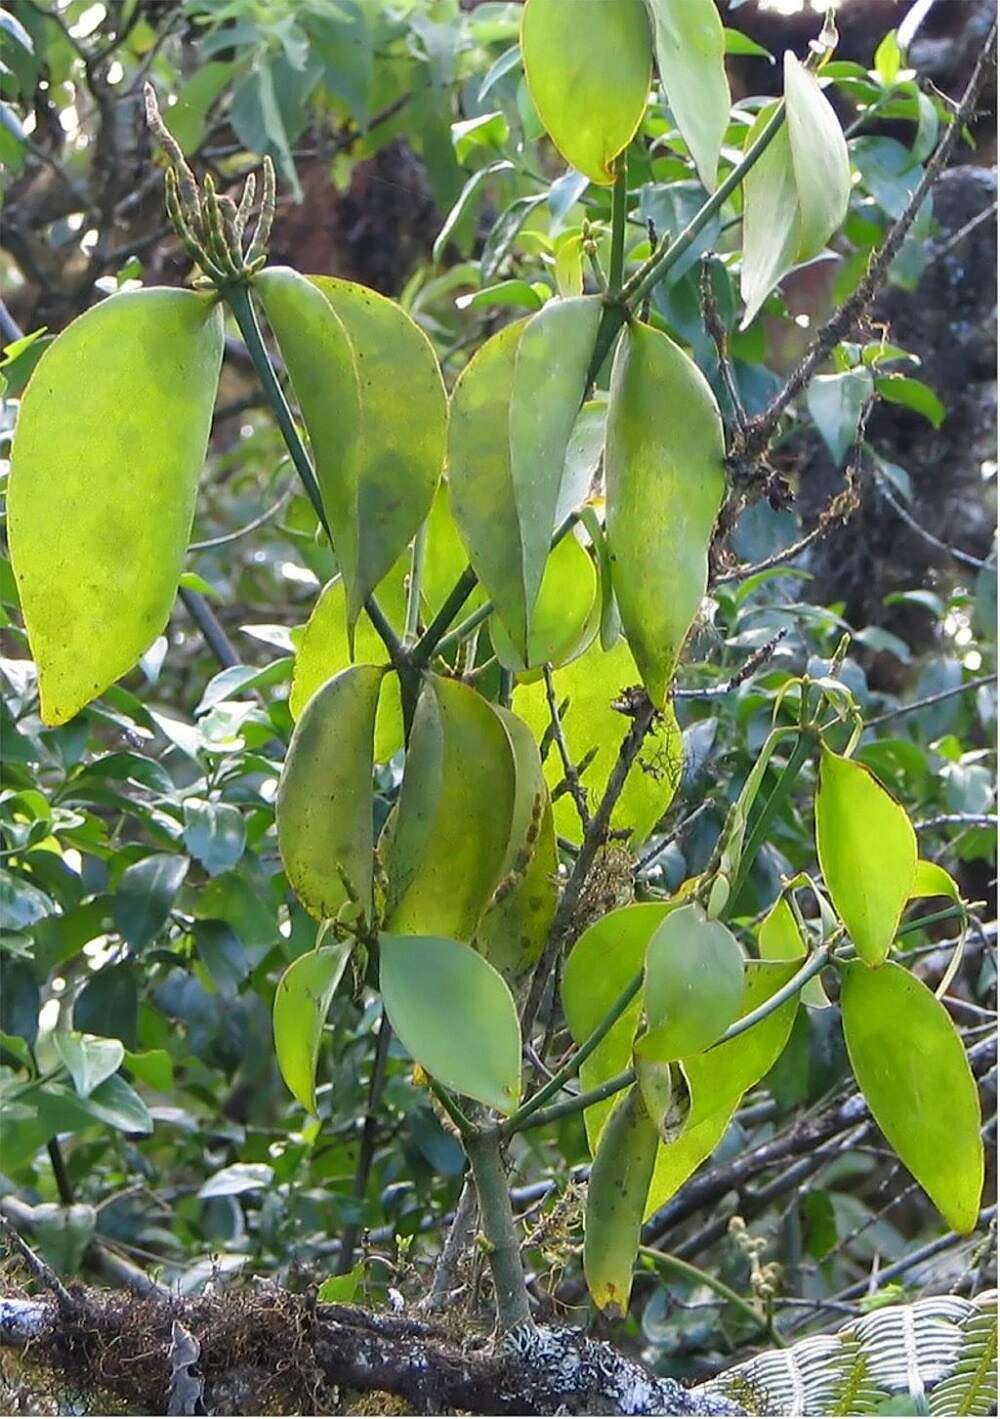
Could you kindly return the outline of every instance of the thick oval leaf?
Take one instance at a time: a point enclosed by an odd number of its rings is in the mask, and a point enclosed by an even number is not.
[[[659,1140],[657,1129],[647,1113],[639,1088],[633,1087],[618,1101],[603,1132],[592,1167],[588,1186],[584,1230],[584,1270],[590,1295],[597,1309],[621,1316],[627,1311],[643,1216]]]
[[[605,464],[608,497],[607,530],[615,593],[624,630],[651,700],[661,707],[680,652],[707,587],[709,542],[725,489],[724,438],[721,418],[712,390],[695,364],[665,335],[647,326],[633,325],[622,340],[613,366]]]
[[[675,1142],[660,1145],[645,1210],[647,1217],[663,1205],[714,1150],[726,1132],[743,1095],[767,1074],[787,1044],[798,1007],[798,997],[792,997],[752,1028],[713,1049],[680,1062],[680,1067],[688,1085],[689,1109]],[[797,963],[751,961],[746,963],[744,989],[738,1016],[743,1017],[763,1004],[797,972]]]
[[[657,64],[671,112],[690,151],[703,185],[710,192],[715,189],[719,156],[728,123],[731,99],[725,67],[725,32],[714,0],[649,0],[652,13]]]
[[[519,654],[501,620],[496,615],[490,619],[490,635],[500,663],[506,668],[518,672],[548,664],[559,667],[579,651],[580,643],[588,627],[597,594],[597,576],[593,561],[573,535],[566,535],[553,550],[545,566],[540,593],[531,618],[527,663]]]
[[[516,1108],[520,1094],[521,1034],[513,999],[502,977],[484,958],[464,943],[437,936],[385,936],[380,936],[380,988],[392,1026],[410,1055],[437,1081],[506,1115]]]
[[[350,957],[352,942],[344,941],[307,952],[288,965],[278,984],[273,1004],[273,1027],[277,1062],[286,1085],[297,1101],[311,1114],[317,1113],[315,1088],[317,1063],[324,1025],[331,1001]]]
[[[289,704],[292,716],[298,718],[320,686],[353,663],[346,628],[346,589],[339,575],[326,585],[315,603],[297,646]],[[375,729],[375,761],[382,763],[391,758],[404,744],[399,684],[396,674],[389,674],[380,694]],[[366,613],[362,610],[355,627],[355,656],[360,663],[378,664],[386,659],[385,646]],[[401,627],[404,598],[402,576],[395,578],[395,570],[380,585],[377,592],[382,609]]]
[[[523,646],[527,618],[521,540],[511,476],[509,422],[517,349],[525,323],[510,324],[484,343],[462,371],[452,393],[448,440],[448,472],[451,509],[472,566],[516,644]]]
[[[357,365],[350,338],[332,304],[311,280],[286,267],[270,267],[259,273],[254,283],[284,360],[310,441],[318,485],[333,535],[338,562],[347,587],[358,585],[359,535],[359,482],[361,464],[355,445],[361,431],[361,399]]]
[[[106,1079],[116,1073],[125,1056],[124,1046],[120,1040],[72,1031],[56,1031],[54,1037],[57,1050],[73,1080],[76,1091],[82,1097],[87,1097]]]
[[[587,5],[585,13],[563,0],[528,0],[522,17],[521,46],[529,92],[542,123],[566,162],[598,184],[613,182],[612,160],[630,143],[644,115],[650,85],[652,49],[647,15],[642,0],[627,0]]]
[[[817,851],[822,873],[834,905],[862,960],[873,966],[885,961],[917,876],[917,850],[915,834],[905,812],[865,765],[832,753],[823,746],[815,808]]]
[[[499,706],[496,710],[510,741],[515,770],[515,791],[509,842],[499,888],[477,927],[474,945],[499,971],[516,994],[541,955],[555,912],[557,900],[558,859],[550,800],[535,740],[529,728],[511,712]]]
[[[13,446],[8,505],[8,527],[13,566],[33,655],[38,665],[42,718],[51,725],[63,724],[134,665],[163,630],[174,602],[192,526],[198,478],[204,460],[223,349],[223,313],[214,298],[182,290],[150,289],[114,295],[79,317],[48,347],[35,368],[21,404]]]
[[[187,858],[169,853],[155,853],[126,868],[119,882],[113,905],[113,917],[116,928],[134,950],[139,951],[156,937],[165,924],[186,876],[189,864]]]
[[[335,918],[350,901],[349,916],[372,920],[373,834],[373,734],[383,669],[371,666],[353,666],[333,677],[310,699],[293,733],[281,775],[276,802],[276,823],[281,857],[289,882],[307,910],[318,919]]]
[[[552,301],[527,322],[517,348],[509,417],[510,469],[520,533],[527,629],[531,628],[554,527],[568,449],[583,400],[602,308],[600,297],[588,296]],[[511,628],[515,644],[524,651],[525,639],[519,628]]]
[[[742,251],[740,281],[741,293],[745,306],[741,329],[745,329],[754,319],[770,292],[795,263],[798,238],[798,203],[787,121],[780,128],[744,179],[743,194]],[[760,111],[745,140],[744,152],[752,146],[774,114],[775,105],[769,105]]]
[[[645,957],[644,998],[649,1029],[639,1047],[646,1058],[667,1061],[698,1053],[712,1044],[737,1017],[744,989],[744,959],[737,940],[721,922],[708,918],[700,905],[691,903],[669,914],[651,938]]]
[[[352,445],[357,463],[348,480],[356,489],[357,537],[357,568],[347,582],[349,619],[353,626],[365,600],[392,567],[422,523],[431,506],[444,462],[447,400],[436,356],[428,338],[398,305],[366,287],[327,276],[309,278],[330,303],[348,333],[357,366],[361,405],[360,438]]]
[[[971,1232],[976,1225],[983,1187],[984,1165],[979,1098],[961,1040],[945,1008],[916,976],[892,962],[872,971],[856,961],[843,964],[841,1003],[844,1033],[851,1064],[877,1125],[950,1226],[962,1233]]]
[[[510,838],[515,786],[514,762],[508,735],[491,705],[470,686],[428,675],[417,706],[397,809],[388,829],[384,857],[388,879],[386,923],[393,934],[448,935],[468,942],[500,879]]]
[[[585,653],[554,673],[554,685],[565,737],[574,763],[585,766],[580,775],[592,811],[596,808],[618,756],[619,747],[630,722],[612,706],[624,690],[636,683],[636,664],[624,639],[605,652],[596,639]],[[629,775],[612,816],[612,828],[631,831],[633,842],[642,842],[670,806],[681,779],[683,740],[671,704],[655,722]],[[516,685],[513,700],[514,708],[540,741],[551,723],[544,682]],[[564,792],[552,801],[557,832],[572,839],[580,838],[581,826],[571,795]],[[544,762],[545,775],[553,794],[565,778],[557,748],[550,744]]]
[[[820,252],[846,216],[851,188],[851,173],[847,145],[836,114],[816,80],[791,51],[786,51],[784,58],[784,75],[788,130],[799,212],[796,256],[799,261],[809,260]]]

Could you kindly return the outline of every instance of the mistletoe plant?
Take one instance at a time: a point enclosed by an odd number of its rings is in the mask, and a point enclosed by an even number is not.
[[[567,0],[527,0],[521,48],[531,98],[556,149],[586,182],[612,190],[606,278],[593,229],[583,242],[601,289],[556,295],[486,338],[448,395],[430,341],[398,304],[348,281],[266,265],[275,178],[266,162],[259,210],[251,177],[239,205],[195,179],[149,98],[149,119],[167,151],[167,210],[200,273],[193,289],[148,289],[112,296],[74,322],[43,355],[24,396],[11,459],[9,539],[47,723],[61,725],[131,668],[166,624],[182,571],[230,315],[239,328],[340,574],[320,595],[298,650],[290,707],[296,719],[277,795],[277,839],[288,882],[316,922],[316,945],[287,968],[274,995],[274,1047],[288,1089],[312,1115],[323,1021],[336,990],[370,988],[467,1153],[503,1329],[530,1324],[529,1300],[508,1189],[507,1156],[517,1135],[582,1110],[593,1159],[585,1216],[584,1272],[596,1307],[619,1315],[627,1309],[642,1224],[716,1148],[742,1099],[780,1056],[800,1007],[825,1007],[824,977],[837,979],[849,1059],[877,1124],[950,1225],[964,1233],[975,1227],[984,1175],[978,1094],[960,1039],[939,997],[893,957],[903,911],[914,897],[960,898],[946,871],[920,859],[907,813],[852,753],[862,725],[835,658],[827,676],[790,678],[775,701],[773,728],[735,801],[707,868],[673,894],[617,906],[616,874],[665,815],[680,780],[681,740],[671,701],[679,661],[738,505],[779,489],[763,458],[783,406],[748,420],[733,386],[727,422],[700,366],[649,311],[649,296],[715,221],[717,260],[739,269],[746,327],[789,270],[820,255],[846,219],[852,182],[847,145],[823,84],[836,36],[829,24],[805,61],[787,53],[781,102],[732,109],[714,0],[624,0],[588,7],[586,26]],[[646,113],[654,62],[684,149],[707,195],[686,228],[640,247],[631,240],[643,146],[633,141]],[[814,827],[821,878],[793,877],[757,928],[737,935],[727,922],[769,828],[809,759],[819,765]],[[535,1023],[562,1011],[576,1047],[539,1073]],[[377,834],[372,775],[402,751],[399,795]],[[856,346],[836,353],[863,388],[853,422],[859,440],[873,379]],[[834,348],[820,345],[784,403]],[[264,316],[282,364],[272,364],[260,323]]]

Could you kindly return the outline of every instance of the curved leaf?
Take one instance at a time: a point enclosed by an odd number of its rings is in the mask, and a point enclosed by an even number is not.
[[[581,642],[589,630],[597,591],[597,576],[593,561],[574,536],[566,535],[553,549],[545,566],[540,594],[531,618],[527,662],[519,655],[502,622],[496,615],[490,619],[490,638],[502,666],[518,672],[548,664],[558,667],[579,653]]]
[[[818,254],[847,215],[851,186],[850,164],[846,142],[837,116],[813,74],[808,71],[791,51],[786,51],[784,58],[784,75],[787,122],[799,213],[796,256],[799,261],[808,260]]]
[[[650,1060],[667,1061],[698,1053],[714,1043],[737,1016],[744,991],[744,960],[737,940],[723,923],[708,918],[701,906],[693,902],[668,915],[650,939],[645,958],[644,1001],[649,1029],[636,1046],[640,1053]]]
[[[351,468],[349,483],[356,488],[357,556],[355,569],[345,568],[350,625],[355,622],[365,600],[392,567],[422,523],[431,506],[444,461],[447,412],[446,396],[434,349],[424,333],[398,305],[368,288],[328,276],[309,277],[330,303],[347,332],[354,354],[359,380],[361,411],[360,437],[352,444],[356,465]]]
[[[380,936],[380,988],[392,1026],[411,1056],[437,1081],[505,1114],[514,1111],[520,1095],[521,1034],[513,999],[502,977],[486,960],[464,943],[437,936],[385,936]]]
[[[866,766],[833,753],[823,746],[815,808],[817,854],[834,905],[861,958],[873,967],[886,959],[903,910],[911,894],[917,871],[916,835],[904,811]]]
[[[34,370],[21,404],[13,446],[8,506],[8,528],[13,565],[33,656],[38,664],[42,716],[48,724],[63,724],[135,664],[167,624],[190,537],[199,474],[204,460],[223,349],[223,318],[215,298],[186,291],[153,288],[111,296],[72,322],[46,350]]]
[[[876,1122],[896,1152],[952,1228],[969,1233],[976,1225],[983,1186],[984,1164],[979,1096],[961,1041],[944,1006],[917,977],[893,962],[872,970],[860,962],[845,962],[843,968],[841,1003],[845,1039],[852,1067]]]
[[[758,950],[761,960],[803,961],[807,953],[807,949],[794,914],[786,897],[781,895],[777,899],[758,929]],[[827,1008],[831,1003],[826,995],[821,979],[818,975],[807,982],[800,993],[803,1003],[818,1008]]]
[[[798,205],[788,126],[785,121],[744,179],[740,287],[745,309],[740,328],[744,329],[753,321],[770,292],[795,264],[798,238]],[[776,106],[772,103],[760,111],[744,142],[744,153],[752,146],[773,116]]]
[[[690,151],[703,184],[710,193],[715,189],[719,156],[729,119],[730,93],[725,66],[725,32],[714,0],[650,0],[658,68],[671,112]]]
[[[617,1102],[601,1136],[588,1184],[584,1229],[584,1270],[590,1295],[597,1309],[622,1316],[627,1312],[632,1285],[632,1274],[638,1252],[644,1204],[648,1191],[658,1144],[658,1133],[645,1108],[639,1088],[633,1087]]]
[[[544,127],[566,161],[597,184],[613,182],[612,160],[630,143],[644,116],[651,78],[651,42],[648,19],[642,0],[617,0],[612,4],[590,4],[584,15],[563,0],[528,0],[522,17],[521,45],[529,93]]]
[[[330,1004],[350,956],[352,942],[346,941],[307,952],[288,965],[278,984],[273,1004],[273,1027],[277,1060],[283,1079],[293,1096],[311,1115],[317,1112],[315,1089],[316,1070],[323,1029]]]
[[[624,630],[650,698],[661,707],[680,652],[707,587],[709,542],[725,489],[725,449],[721,417],[712,390],[695,364],[665,335],[649,327],[633,325],[622,340],[613,365],[605,463],[608,496],[607,531],[615,593]]]
[[[388,930],[397,935],[446,935],[469,941],[499,881],[508,849],[515,793],[514,763],[509,738],[495,710],[476,691],[459,682],[428,675],[418,701],[397,809],[388,829],[384,855],[388,879],[386,918]]]
[[[373,734],[383,669],[371,666],[352,666],[329,680],[309,701],[293,733],[281,775],[276,802],[276,821],[279,849],[289,882],[307,910],[318,919],[335,918],[350,901],[350,915],[372,920],[373,836]]]

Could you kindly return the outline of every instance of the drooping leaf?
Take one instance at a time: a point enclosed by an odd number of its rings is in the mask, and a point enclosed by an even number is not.
[[[551,806],[535,739],[527,725],[511,712],[498,706],[497,711],[510,741],[515,771],[515,790],[509,842],[496,897],[487,908],[477,927],[474,945],[502,975],[515,994],[542,953],[556,909],[558,861]]]
[[[500,663],[506,668],[522,672],[529,668],[549,664],[558,667],[580,652],[581,644],[589,628],[596,630],[591,621],[597,590],[597,579],[593,561],[573,535],[564,536],[550,554],[544,572],[540,593],[531,618],[527,663],[518,653],[499,617],[491,618],[490,635]]]
[[[462,942],[436,936],[380,936],[380,988],[393,1028],[412,1057],[439,1082],[507,1115],[516,1108],[520,1094],[521,1035],[515,1005],[504,979],[482,956]]]
[[[708,546],[725,489],[724,440],[721,417],[711,389],[696,365],[664,333],[636,324],[627,331],[614,360],[605,465],[608,495],[607,530],[615,592],[623,627],[651,700],[661,707],[682,646],[707,588]]]
[[[905,812],[864,765],[833,753],[823,746],[815,808],[817,851],[822,872],[834,905],[862,960],[873,966],[885,960],[916,877],[917,851],[915,834]]]
[[[845,1039],[852,1068],[880,1130],[952,1228],[964,1233],[975,1229],[982,1194],[984,1164],[979,1096],[960,1038],[944,1006],[916,976],[893,962],[872,970],[860,962],[844,962],[841,1001]]]
[[[107,1078],[115,1073],[123,1061],[125,1053],[121,1040],[80,1033],[76,1031],[57,1031],[54,1036],[56,1047],[61,1058],[72,1078],[77,1093],[82,1097],[87,1097]]]
[[[744,991],[744,963],[739,944],[727,927],[717,920],[709,919],[701,906],[693,902],[669,914],[653,934],[645,956],[644,998],[648,1030],[636,1047],[646,1058],[667,1061],[698,1053],[713,1043],[736,1018]]]
[[[34,371],[21,404],[13,446],[8,506],[8,525],[13,566],[33,654],[38,666],[43,719],[53,725],[63,724],[134,665],[164,628],[173,604],[190,536],[198,479],[205,454],[223,347],[222,311],[213,298],[182,290],[148,289],[113,296],[82,314],[47,348]],[[58,515],[54,515],[53,492],[58,489]]]
[[[338,576],[325,586],[316,601],[297,647],[289,704],[293,717],[300,717],[307,703],[321,686],[352,663],[346,628],[346,591],[343,580]],[[398,678],[390,673],[383,684],[376,717],[374,754],[376,762],[386,762],[403,744],[402,713]],[[379,664],[387,660],[385,646],[363,609],[355,626],[354,656],[360,663]],[[398,625],[402,625],[403,598],[402,577],[395,578],[395,570],[380,583],[377,593],[380,605]]]
[[[638,678],[635,663],[627,643],[622,639],[606,652],[596,639],[585,653],[553,673],[557,704],[566,706],[561,715],[565,738],[575,764],[584,766],[580,776],[592,812],[597,807],[629,722],[613,705]],[[631,830],[635,842],[642,841],[668,809],[680,782],[683,740],[671,705],[656,719],[630,772],[612,816],[612,828]],[[512,705],[540,740],[551,722],[544,682],[516,685]],[[578,840],[582,829],[571,796],[564,792],[552,801],[557,833]],[[556,747],[550,745],[544,761],[545,776],[554,795],[565,776]]]
[[[632,1286],[632,1274],[638,1252],[644,1207],[652,1175],[659,1138],[657,1129],[646,1111],[639,1087],[633,1087],[617,1102],[601,1136],[589,1179],[584,1227],[584,1269],[589,1292],[597,1309],[622,1316],[627,1312]]]
[[[843,221],[847,211],[851,188],[850,165],[846,142],[837,116],[814,75],[805,68],[791,51],[786,51],[784,58],[784,77],[787,118],[799,213],[797,236],[797,260],[807,260],[818,254]]]
[[[811,415],[835,463],[841,467],[854,444],[863,410],[873,396],[874,386],[870,370],[861,368],[828,375],[814,376],[807,389],[807,404]]]
[[[567,451],[582,403],[602,309],[599,297],[587,296],[552,301],[526,323],[517,347],[509,413],[510,473],[520,533],[527,627],[508,627],[519,650],[525,648],[525,636],[531,627],[554,528]]]
[[[719,156],[729,119],[730,93],[725,67],[726,38],[719,12],[713,0],[650,0],[658,70],[672,114],[693,158],[703,185],[710,193],[715,189]]]
[[[741,330],[750,325],[769,294],[796,262],[798,227],[798,205],[788,126],[785,121],[744,179],[743,188],[744,198],[740,287],[745,307]],[[773,116],[776,107],[773,103],[760,111],[745,140],[744,151],[751,147]]]
[[[384,858],[388,880],[386,926],[395,935],[447,935],[468,942],[499,880],[508,849],[515,793],[514,763],[509,738],[497,714],[483,696],[459,682],[428,675],[419,698],[396,812],[386,830]]]
[[[781,1053],[789,1037],[798,1007],[798,997],[792,997],[754,1026],[717,1047],[679,1062],[688,1087],[690,1106],[675,1142],[660,1145],[645,1211],[647,1217],[661,1207],[713,1151],[725,1133],[744,1093],[766,1075]],[[740,1019],[758,1007],[789,981],[799,967],[795,963],[748,961],[745,968],[744,992],[739,1011]]]
[[[373,868],[373,737],[379,692],[384,671],[375,666],[352,666],[330,679],[308,702],[294,730],[282,772],[276,800],[276,820],[280,853],[290,883],[309,912],[319,919],[336,917],[349,901],[349,914],[370,921]]]
[[[585,15],[564,0],[528,0],[522,17],[521,45],[528,88],[542,124],[566,161],[597,184],[613,182],[612,163],[631,141],[644,115],[650,84],[652,49],[648,18],[642,0],[624,0],[587,6]]]
[[[287,267],[268,267],[253,282],[277,341],[309,436],[317,481],[333,535],[338,564],[355,608],[365,600],[359,589],[360,527],[359,522],[361,459],[356,446],[361,435],[361,394],[357,361],[348,332],[332,304],[314,282]]]
[[[349,621],[354,623],[366,598],[388,573],[422,523],[431,506],[444,462],[447,402],[436,355],[427,337],[398,305],[370,289],[332,277],[318,276],[309,278],[330,303],[347,332],[356,360],[361,402],[360,436],[353,445],[357,466],[351,470],[350,484],[356,488],[357,566],[347,581]]]
[[[323,1029],[330,1004],[350,956],[352,942],[340,942],[304,953],[289,965],[278,983],[273,1006],[273,1027],[277,1062],[286,1085],[298,1102],[312,1115],[317,1111],[315,1090],[317,1065]]]

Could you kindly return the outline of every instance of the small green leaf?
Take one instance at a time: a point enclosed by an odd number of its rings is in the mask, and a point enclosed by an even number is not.
[[[513,756],[507,733],[491,705],[478,692],[458,682],[428,675],[418,701],[397,809],[386,831],[383,853],[388,879],[386,922],[393,934],[448,935],[464,941],[470,940],[499,880],[510,838],[515,786]]]
[[[691,153],[703,185],[710,193],[715,189],[719,156],[729,120],[730,94],[725,65],[726,35],[714,0],[650,0],[658,68],[671,112]]]
[[[640,1240],[640,1231],[659,1140],[658,1132],[646,1111],[639,1088],[633,1087],[618,1101],[601,1136],[589,1179],[584,1227],[584,1270],[590,1295],[597,1309],[623,1317],[627,1311],[632,1287],[632,1277]]]
[[[373,734],[383,669],[372,666],[352,666],[332,678],[312,696],[295,727],[283,768],[275,804],[279,849],[289,882],[309,912],[318,919],[335,918],[343,909],[370,922],[372,915],[373,844]]]
[[[436,936],[404,937],[385,935],[380,937],[380,988],[393,1028],[412,1057],[438,1082],[507,1115],[516,1108],[520,1094],[521,1035],[516,1011],[509,989],[497,971],[470,947],[458,941]]]
[[[246,837],[243,815],[234,805],[222,803],[212,803],[188,798],[184,804],[184,843],[191,855],[199,861],[210,876],[215,876],[235,866],[244,853]]]
[[[125,1051],[124,1062],[127,1069],[138,1079],[159,1093],[169,1093],[173,1087],[174,1076],[172,1059],[165,1049],[156,1048],[136,1053],[129,1051]]]
[[[97,1086],[81,1103],[87,1113],[100,1122],[125,1133],[145,1134],[153,1132],[153,1120],[144,1102],[135,1090],[118,1074],[114,1074]]]
[[[133,950],[140,950],[156,937],[165,924],[187,873],[189,863],[186,857],[160,853],[151,855],[127,868],[122,874],[114,900],[113,915],[115,925]]]
[[[54,1036],[56,1048],[72,1079],[77,1093],[82,1097],[87,1097],[106,1079],[116,1073],[124,1059],[125,1051],[120,1040],[95,1036],[74,1031],[57,1031]]]
[[[647,1058],[666,1061],[698,1053],[713,1043],[736,1018],[744,990],[744,958],[735,937],[721,922],[707,918],[701,905],[689,904],[669,914],[652,936],[645,956],[644,1001],[649,1028],[637,1047]]]
[[[613,180],[612,162],[629,144],[644,116],[650,86],[652,49],[648,18],[642,0],[620,0],[587,6],[585,18],[564,0],[528,0],[522,16],[521,43],[527,85],[541,122],[566,161],[597,184],[610,184]]]
[[[280,1071],[289,1090],[307,1112],[314,1115],[317,1111],[315,1089],[317,1064],[324,1025],[331,1001],[349,960],[352,944],[348,941],[310,951],[294,960],[281,977],[274,997],[273,1024],[276,1054]]]
[[[11,555],[32,652],[38,664],[42,714],[47,724],[63,724],[135,664],[164,628],[172,610],[190,536],[198,480],[205,455],[223,347],[223,319],[217,299],[182,290],[148,289],[113,295],[73,321],[47,349],[34,370],[21,404],[13,446],[8,506]],[[58,489],[58,516],[53,516],[53,489]]]
[[[707,588],[709,542],[725,489],[725,448],[721,417],[712,390],[695,364],[665,335],[647,326],[633,325],[625,334],[613,364],[605,462],[608,495],[607,530],[615,593],[624,630],[651,700],[662,707],[680,651]]]
[[[365,1262],[359,1262],[349,1271],[343,1274],[329,1277],[321,1283],[316,1294],[319,1303],[348,1305],[354,1302],[365,1276]]]
[[[911,895],[917,871],[916,835],[904,811],[864,765],[832,753],[823,746],[815,809],[817,850],[822,873],[834,905],[862,960],[874,967],[886,959],[904,907]]]
[[[872,375],[868,369],[855,369],[836,374],[815,376],[807,388],[807,403],[809,411],[836,465],[841,468],[855,441],[862,413],[874,391]]]
[[[916,871],[910,894],[911,899],[934,896],[946,896],[957,902],[962,899],[958,885],[948,872],[938,864],[920,858],[916,865]]]
[[[875,387],[880,397],[888,402],[906,407],[925,418],[937,430],[947,418],[947,410],[935,392],[921,380],[910,377],[895,374],[876,377]]]
[[[241,1195],[246,1192],[267,1188],[273,1179],[274,1171],[270,1165],[261,1163],[237,1163],[221,1169],[208,1178],[198,1191],[197,1196],[203,1199]]]
[[[786,896],[779,896],[758,929],[758,949],[760,958],[766,960],[792,960],[801,962],[807,954],[807,949],[794,914]],[[814,976],[803,988],[801,995],[803,1003],[818,1008],[827,1008],[830,1004],[819,976]]]
[[[961,1040],[945,1008],[919,979],[899,965],[888,963],[873,971],[857,961],[842,963],[843,979],[841,999],[844,1033],[851,1064],[878,1127],[948,1223],[963,1234],[976,1227],[983,1187],[984,1165],[979,1098]]]
[[[850,164],[846,142],[837,116],[813,74],[805,68],[791,51],[786,51],[784,58],[784,75],[787,118],[799,213],[796,256],[799,261],[807,260],[818,254],[846,217],[851,189]]]

